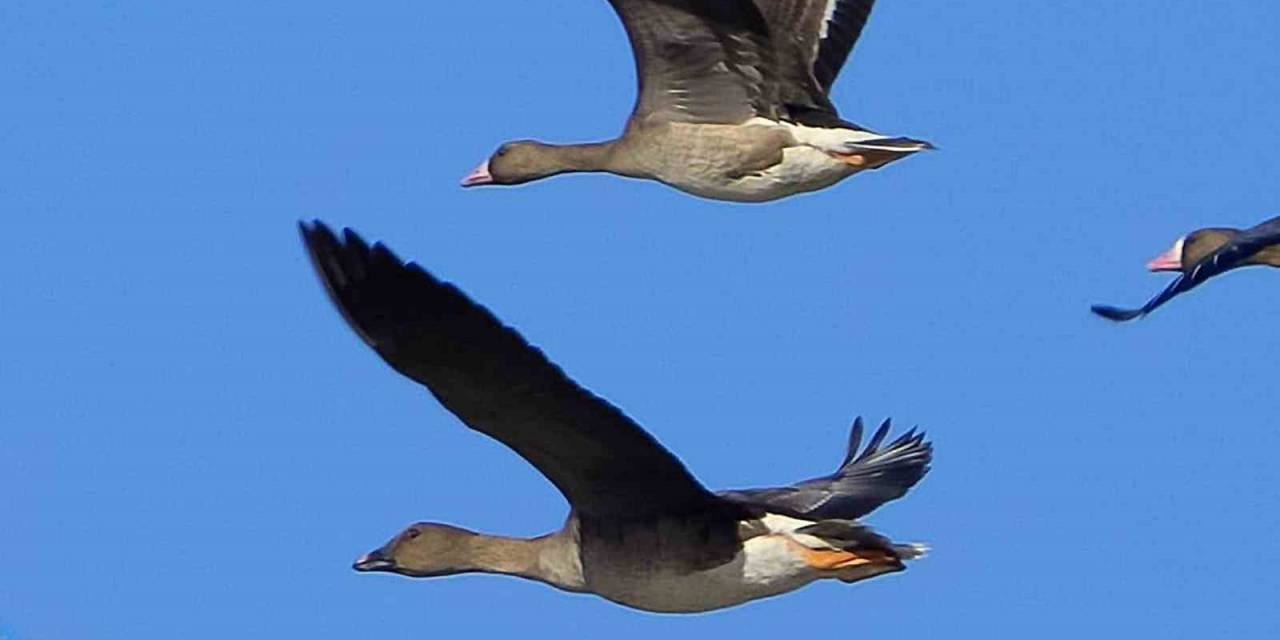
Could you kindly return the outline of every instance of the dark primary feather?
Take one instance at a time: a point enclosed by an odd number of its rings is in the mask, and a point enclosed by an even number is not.
[[[881,449],[892,424],[887,419],[873,435],[866,448],[858,452],[863,430],[862,419],[858,418],[852,427],[847,451],[841,466],[834,474],[808,480],[786,487],[742,490],[724,492],[719,495],[747,505],[794,517],[818,520],[824,519],[853,520],[865,515],[887,502],[901,497],[928,472],[932,456],[932,445],[924,439],[925,435],[912,429]]]
[[[1091,310],[1096,314],[1106,319],[1117,322],[1125,322],[1145,316],[1178,295],[1192,288],[1196,285],[1190,282],[1187,275],[1183,274],[1179,276],[1162,291],[1139,308],[1121,308],[1108,305],[1096,304],[1091,306]]]
[[[828,97],[831,86],[847,59],[869,16],[875,0],[755,0],[769,26],[780,83],[780,99],[794,118],[803,117],[808,111],[823,111],[833,116],[838,112]],[[829,1],[835,4],[829,20],[826,14]],[[812,126],[830,126],[816,123]]]
[[[824,20],[825,0],[756,0],[756,4],[764,16],[769,28],[771,44],[779,77],[779,99],[792,118],[797,113],[818,112],[834,117],[836,110],[814,74],[814,64],[819,48],[819,34]]]
[[[756,6],[749,0],[609,0],[626,28],[637,66],[638,95],[632,123],[671,122],[736,124],[756,116],[775,117],[777,109],[777,85],[768,27]]]
[[[827,26],[827,36],[821,40],[814,66],[814,74],[824,91],[829,91],[859,38],[871,13],[875,0],[831,0],[837,2],[832,17]],[[825,4],[825,0],[819,0],[818,4]]]
[[[638,125],[660,122],[738,124],[756,115],[771,118],[788,117],[812,126],[844,126],[827,94],[858,39],[872,10],[875,0],[609,0],[627,30],[637,65],[638,95],[632,123]]]
[[[301,224],[301,233],[315,267],[336,306],[355,331],[394,369],[427,387],[444,406],[470,428],[497,439],[531,463],[557,487],[579,513],[598,518],[639,518],[660,513],[716,512],[727,504],[703,488],[676,458],[618,409],[574,383],[538,350],[455,287],[441,281],[414,263],[405,264],[380,243],[370,248],[358,235],[347,229],[340,240],[323,223]]]
[[[1125,309],[1107,305],[1092,305],[1091,310],[1097,315],[1116,322],[1130,321],[1149,314],[1173,298],[1198,286],[1213,277],[1239,267],[1246,266],[1245,261],[1266,247],[1280,243],[1280,216],[1266,221],[1240,233],[1224,246],[1203,258],[1190,270],[1180,275],[1158,294],[1140,308]]]

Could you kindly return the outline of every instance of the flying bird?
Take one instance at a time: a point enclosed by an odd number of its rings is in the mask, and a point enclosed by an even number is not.
[[[571,510],[561,530],[526,540],[486,535],[442,523],[416,522],[354,563],[356,571],[393,573],[424,578],[472,572],[503,574],[539,581],[566,591],[591,593],[635,609],[673,613],[709,611],[788,592],[821,578],[853,582],[904,570],[906,562],[924,555],[923,545],[894,543],[857,521],[884,503],[901,497],[929,471],[933,446],[913,429],[886,444],[891,427],[887,420],[860,451],[863,423],[855,420],[843,461],[835,473],[782,487],[713,493],[704,487],[672,453],[614,406],[576,384],[544,354],[459,290],[413,263],[404,263],[382,244],[369,245],[348,229],[340,237],[320,222],[301,225],[301,233],[314,266],[335,305],[354,331],[395,370],[422,385],[466,426],[503,443],[540,471],[566,498]]]
[[[1280,216],[1245,230],[1230,228],[1206,228],[1197,230],[1178,239],[1168,251],[1149,262],[1148,269],[1153,272],[1172,271],[1181,274],[1161,292],[1141,307],[1132,309],[1123,309],[1106,305],[1093,305],[1091,311],[1105,318],[1119,322],[1128,321],[1145,316],[1175,297],[1198,286],[1210,278],[1231,270],[1248,266],[1263,266],[1280,267]]]
[[[633,178],[651,179],[704,198],[743,202],[762,202],[826,188],[856,173],[879,167],[933,146],[925,141],[879,134],[841,119],[828,94],[868,19],[875,0],[610,0],[629,37],[637,68],[638,96],[621,138],[602,143],[555,145],[532,141],[506,142],[462,182],[462,186],[514,185],[569,172],[605,172]]]

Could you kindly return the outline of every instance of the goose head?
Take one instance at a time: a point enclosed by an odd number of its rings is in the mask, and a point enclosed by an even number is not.
[[[414,577],[430,577],[450,575],[470,570],[471,541],[478,535],[474,532],[444,524],[423,522],[409,526],[384,545],[360,557],[353,565],[354,570],[362,572],[388,572]]]
[[[1153,272],[1172,271],[1185,272],[1190,271],[1200,260],[1227,244],[1239,232],[1235,229],[1219,228],[1207,228],[1194,231],[1178,239],[1170,249],[1150,261],[1146,267]]]

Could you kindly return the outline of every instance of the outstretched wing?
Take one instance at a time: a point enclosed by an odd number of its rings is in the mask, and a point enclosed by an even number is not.
[[[852,428],[844,461],[834,474],[808,480],[785,487],[731,491],[720,493],[723,497],[774,513],[812,520],[854,520],[871,512],[883,504],[903,496],[929,472],[933,445],[925,440],[925,435],[912,429],[881,449],[892,424],[887,419],[875,433],[865,449],[859,455],[858,451],[863,431],[863,421],[858,417]]]
[[[1117,322],[1125,322],[1145,316],[1181,293],[1193,288],[1195,285],[1188,282],[1186,275],[1181,275],[1157,295],[1139,308],[1122,308],[1109,305],[1097,304],[1091,306],[1091,311],[1103,318]]]
[[[837,112],[828,97],[831,87],[856,43],[868,19],[875,0],[755,0],[770,27],[778,74],[783,80],[780,91],[782,102],[793,108],[810,109]]]
[[[659,513],[704,512],[724,504],[700,484],[673,455],[618,409],[574,383],[538,350],[455,287],[441,281],[414,263],[405,264],[381,243],[370,248],[356,233],[346,229],[340,239],[320,222],[301,225],[301,232],[315,268],[336,306],[357,334],[397,371],[424,386],[464,424],[505,444],[533,465],[557,487],[580,514],[601,518],[637,518]]]
[[[1198,286],[1211,278],[1230,270],[1247,265],[1247,261],[1264,248],[1280,243],[1280,216],[1262,223],[1239,234],[1223,247],[1201,259],[1190,271],[1181,275],[1173,281],[1161,292],[1139,308],[1125,309],[1107,305],[1094,305],[1090,308],[1095,314],[1110,320],[1120,322],[1129,321],[1145,316],[1175,297]]]
[[[814,73],[823,90],[828,92],[847,60],[862,32],[873,8],[875,0],[815,0],[823,6],[825,19],[820,32],[821,38],[814,64]]]
[[[626,29],[637,65],[638,96],[631,122],[635,125],[669,122],[737,124],[756,116],[775,117],[777,108],[777,89],[768,26],[751,0],[609,0]]]

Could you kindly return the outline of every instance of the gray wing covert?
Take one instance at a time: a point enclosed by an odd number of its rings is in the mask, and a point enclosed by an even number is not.
[[[622,22],[630,40],[637,67],[638,95],[632,119],[633,126],[665,122],[720,124],[737,124],[756,116],[774,117],[777,112],[777,86],[767,24],[751,0],[609,0]]]

